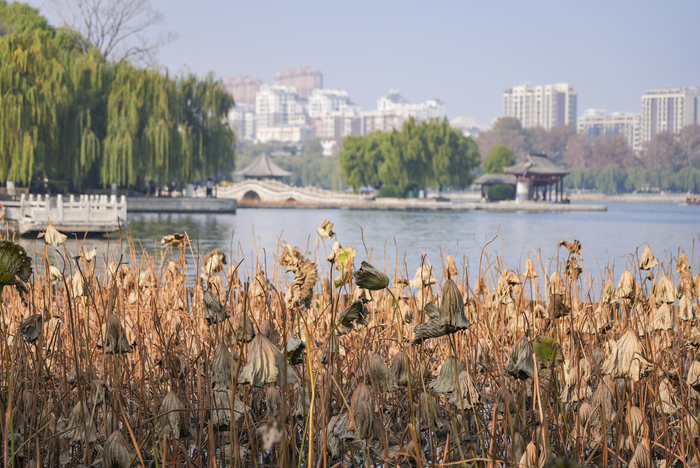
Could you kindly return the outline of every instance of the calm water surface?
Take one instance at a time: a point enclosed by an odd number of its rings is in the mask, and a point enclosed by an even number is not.
[[[648,242],[659,260],[677,257],[681,248],[696,264],[700,227],[700,207],[661,204],[609,203],[607,212],[537,213],[489,213],[485,212],[431,213],[367,211],[272,209],[239,209],[235,215],[173,214],[129,214],[129,229],[143,244],[151,255],[160,250],[160,239],[167,234],[186,231],[196,240],[200,253],[218,247],[230,253],[233,259],[246,257],[249,269],[258,252],[270,267],[279,242],[287,243],[313,252],[315,244],[323,256],[330,251],[333,241],[317,239],[316,230],[325,218],[333,222],[337,238],[343,246],[350,245],[358,250],[357,260],[369,258],[392,274],[397,257],[401,268],[412,277],[425,251],[435,267],[440,268],[440,253],[456,255],[457,263],[469,264],[470,271],[477,271],[482,246],[491,241],[487,249],[491,262],[501,256],[510,268],[524,267],[525,258],[539,255],[546,260],[557,256],[556,244],[562,240],[579,239],[583,245],[584,265],[598,276],[598,266],[615,265],[618,269],[631,259],[630,255]],[[118,242],[93,239],[87,239],[88,248],[97,245],[100,252],[119,252]],[[43,242],[23,239],[28,249],[44,249]],[[67,243],[68,249],[75,251],[78,247],[74,241]]]

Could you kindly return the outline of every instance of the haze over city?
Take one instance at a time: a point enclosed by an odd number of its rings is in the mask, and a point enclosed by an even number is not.
[[[375,109],[377,99],[396,88],[411,103],[439,97],[445,104],[447,117],[473,116],[479,124],[489,124],[502,113],[502,90],[521,84],[574,83],[578,85],[578,111],[598,107],[611,111],[640,112],[640,97],[646,89],[679,86],[697,86],[700,64],[694,57],[700,38],[695,22],[700,12],[700,3],[691,1],[669,2],[500,2],[427,4],[418,2],[366,2],[338,3],[316,2],[201,2],[194,8],[191,2],[158,0],[152,5],[166,17],[160,29],[177,33],[179,38],[159,51],[158,61],[173,73],[188,69],[200,75],[213,71],[218,77],[250,75],[273,85],[276,70],[306,66],[323,71],[324,88],[347,90],[354,103],[365,109]],[[29,1],[54,23],[59,23],[41,0]]]

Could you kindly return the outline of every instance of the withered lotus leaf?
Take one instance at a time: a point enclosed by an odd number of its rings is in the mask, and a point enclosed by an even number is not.
[[[700,362],[696,360],[693,360],[688,369],[688,375],[687,373],[686,383],[694,390],[694,394],[690,395],[694,398],[700,397]]]
[[[379,394],[387,393],[397,389],[397,386],[393,374],[385,364],[382,358],[377,353],[369,353],[368,357],[369,365],[369,373],[366,374],[366,379],[376,391]]]
[[[258,334],[252,341],[248,355],[248,362],[242,370],[240,375],[239,382],[245,384],[250,384],[256,387],[261,387],[268,383],[277,381],[279,370],[277,366],[277,354],[280,354],[279,349],[262,334]]]
[[[79,401],[73,408],[69,416],[67,430],[62,434],[62,438],[71,440],[73,442],[95,442],[97,435],[96,429],[92,419],[90,409],[85,402]]]
[[[565,272],[567,277],[574,281],[576,281],[581,273],[582,269],[578,263],[576,257],[570,257],[567,261],[565,267]]]
[[[458,377],[463,369],[461,362],[456,357],[452,356],[447,358],[443,364],[442,364],[438,378],[434,380],[430,383],[430,388],[441,394],[453,392],[458,381]]]
[[[628,270],[626,270],[621,277],[614,297],[618,300],[623,299],[634,299],[636,291],[636,285],[632,273]]]
[[[437,429],[441,429],[444,425],[439,415],[438,406],[434,399],[432,397],[429,392],[424,392],[419,396],[418,407],[418,418],[423,429],[428,429],[435,432]]]
[[[668,304],[664,303],[659,307],[654,309],[652,313],[653,321],[652,319],[651,330],[671,330],[673,327],[673,322],[670,308]]]
[[[512,394],[505,386],[502,386],[497,390],[495,399],[496,403],[496,410],[497,414],[504,414],[506,411],[506,402],[507,404],[509,413],[515,413],[517,410],[517,406],[516,401]]]
[[[106,327],[104,352],[107,354],[132,353],[132,349],[129,343],[124,329],[118,317],[114,314],[110,314],[107,320]]]
[[[56,247],[62,244],[67,240],[67,235],[63,234],[56,229],[50,221],[46,228],[44,235],[44,240],[47,245],[54,247]]]
[[[370,438],[373,434],[372,428],[374,416],[373,407],[374,401],[369,387],[363,383],[359,383],[352,395],[350,412],[352,417],[349,417],[347,426],[354,431],[358,439],[363,440]]]
[[[422,264],[417,270],[413,279],[409,282],[409,286],[417,289],[437,283],[437,281],[432,275],[432,268],[426,264]]]
[[[563,316],[569,315],[571,308],[565,304],[563,295],[559,294],[554,294],[550,296],[550,300],[547,311],[550,318],[554,319],[559,318]]]
[[[475,352],[476,371],[480,373],[492,370],[492,365],[490,353],[490,347],[487,340],[482,338],[478,340]]]
[[[229,307],[220,303],[212,292],[213,291],[209,288],[203,293],[203,301],[204,315],[208,325],[211,325],[222,322],[231,316],[230,313]]]
[[[678,313],[678,319],[685,321],[694,321],[697,317],[697,304],[693,301],[691,299],[688,294],[684,294],[681,298],[679,302]]]
[[[463,410],[477,408],[481,403],[481,397],[467,368],[459,373],[458,385],[452,393],[449,402],[459,409]]]
[[[265,400],[267,408],[268,414],[275,414],[283,408],[283,402],[281,394],[277,387],[273,385],[269,385],[266,389],[265,394]]]
[[[538,278],[539,276],[535,269],[533,261],[529,258],[526,261],[526,267],[525,278],[534,279],[534,278]]]
[[[659,264],[656,258],[655,258],[649,245],[647,245],[644,250],[640,260],[639,267],[640,270],[649,270],[653,268]]]
[[[365,261],[362,261],[360,269],[356,270],[353,274],[356,283],[358,287],[374,291],[381,290],[387,288],[389,284],[389,277]]]
[[[509,304],[513,303],[512,292],[512,287],[504,276],[498,279],[496,289],[499,303],[504,304]]]
[[[401,350],[393,357],[390,368],[396,383],[401,386],[405,386],[408,385],[409,373],[409,368],[410,364],[409,359],[405,352]]]
[[[661,403],[661,408],[664,413],[668,415],[675,414],[678,410],[678,400],[676,395],[670,382],[666,377],[659,382],[658,391],[659,399]]]
[[[27,342],[31,344],[36,343],[38,339],[41,335],[43,331],[43,314],[34,314],[21,322],[19,326],[19,335],[24,338]]]
[[[558,295],[564,294],[565,285],[563,280],[560,275],[558,271],[556,271],[549,277],[549,289],[548,291],[549,295],[556,294],[560,294]]]
[[[369,312],[365,305],[365,301],[362,299],[355,301],[345,310],[341,313],[339,318],[338,333],[340,335],[346,334],[350,332],[354,329],[354,324],[364,325],[368,324],[365,318],[369,313]]]
[[[286,346],[287,358],[292,365],[297,365],[303,363],[304,359],[304,351],[306,348],[306,344],[300,339],[291,334],[290,333],[288,341]]]
[[[609,278],[606,282],[603,292],[601,300],[602,303],[607,304],[614,302],[615,296],[615,287],[613,281]]]
[[[317,230],[318,234],[322,237],[328,239],[332,238],[335,234],[333,231],[333,226],[335,225],[328,220],[324,220]]]
[[[220,272],[223,268],[226,263],[226,256],[223,251],[217,248],[210,251],[206,253],[202,260],[205,267],[205,273],[210,276]]]
[[[236,370],[233,357],[230,352],[228,347],[222,342],[215,349],[211,366],[210,378],[212,387],[224,388],[229,389],[232,387],[232,367],[234,372]]]
[[[173,391],[169,391],[166,395],[159,409],[159,415],[157,419],[159,432],[161,436],[170,435],[175,439],[186,437],[192,433],[192,429],[188,413],[180,400]]]
[[[230,389],[222,388],[216,388],[213,390],[214,402],[213,400],[214,406],[211,413],[212,423],[216,428],[226,427],[231,425],[231,401],[232,393]],[[244,404],[236,396],[234,399],[234,423],[248,411],[251,409]]]
[[[511,350],[508,363],[505,369],[505,374],[512,377],[523,380],[530,378],[534,378],[535,366],[533,357],[534,351],[532,345],[527,337],[521,337],[514,345]]]
[[[651,456],[649,450],[643,442],[637,443],[637,445],[633,456],[629,463],[629,468],[652,468],[653,466]]]
[[[107,468],[129,468],[131,465],[134,458],[120,430],[115,430],[106,441],[104,445],[103,458],[103,466]]]
[[[449,278],[453,276],[457,276],[458,274],[458,270],[456,266],[454,258],[452,256],[448,255],[446,261],[446,270],[448,277]]]
[[[629,329],[614,345],[609,356],[604,361],[601,367],[602,372],[607,374],[614,378],[623,378],[627,377],[636,382],[650,371],[651,365],[645,357],[645,351],[636,331]]]
[[[691,271],[687,256],[686,256],[685,252],[683,252],[678,259],[676,265],[676,273],[682,273],[686,271]]]
[[[417,345],[428,339],[443,336],[467,329],[472,325],[464,314],[464,302],[462,294],[458,287],[451,279],[447,279],[442,290],[442,299],[439,310],[439,315],[435,318],[433,309],[428,313],[431,317],[427,323],[417,325],[414,329],[414,335],[413,345]]]
[[[673,283],[667,276],[663,275],[660,279],[655,289],[655,300],[657,304],[666,303],[671,303],[675,302],[676,298],[676,289]]]
[[[700,438],[700,424],[696,418],[692,414],[687,414],[684,419],[683,422],[684,429],[691,438],[696,439]]]
[[[297,306],[307,311],[311,306],[311,302],[313,295],[313,290],[318,279],[318,276],[315,263],[306,260],[302,260],[292,266],[288,267],[287,271],[293,271],[295,276],[285,294],[285,300],[289,309],[293,309]]]

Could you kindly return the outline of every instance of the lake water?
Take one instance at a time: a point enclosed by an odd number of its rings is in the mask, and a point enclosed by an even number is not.
[[[247,258],[246,269],[250,271],[257,253],[271,266],[279,241],[312,252],[318,247],[320,259],[330,253],[333,241],[317,239],[316,230],[325,218],[333,222],[338,241],[344,246],[349,245],[358,250],[356,265],[368,257],[393,277],[395,260],[399,259],[401,274],[412,278],[425,252],[436,270],[441,271],[441,252],[455,256],[458,267],[468,266],[471,278],[478,268],[482,246],[491,241],[487,249],[491,262],[500,256],[510,268],[523,268],[527,257],[535,259],[538,254],[545,260],[556,257],[558,241],[580,239],[585,268],[600,278],[600,268],[615,265],[617,272],[632,260],[629,254],[640,253],[648,242],[660,262],[677,256],[682,249],[695,266],[698,260],[698,242],[700,238],[700,207],[668,204],[609,203],[607,212],[538,213],[507,213],[471,212],[449,213],[281,209],[239,209],[235,215],[177,214],[129,214],[129,229],[152,255],[160,248],[160,240],[164,235],[185,231],[198,242],[198,251],[205,252],[216,246],[229,253],[232,259]],[[87,247],[98,245],[98,251],[117,251],[117,243],[88,238]],[[43,242],[23,238],[22,242],[30,252],[35,248],[44,250]],[[69,250],[78,250],[73,240],[67,244]],[[563,248],[559,254],[565,258],[567,253]]]

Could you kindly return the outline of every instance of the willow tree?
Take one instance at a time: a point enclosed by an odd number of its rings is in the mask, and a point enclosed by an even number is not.
[[[60,50],[51,31],[34,29],[5,35],[0,40],[0,133],[0,179],[17,181],[23,184],[29,183],[34,173],[47,171],[58,156],[59,120],[71,98],[70,86],[64,65],[60,59]]]

